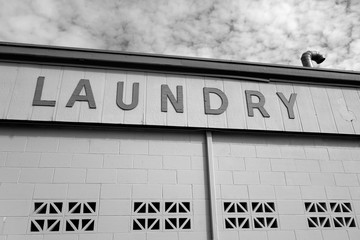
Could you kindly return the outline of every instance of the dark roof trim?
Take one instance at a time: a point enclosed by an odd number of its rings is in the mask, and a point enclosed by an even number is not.
[[[242,62],[209,59],[148,54],[122,52],[98,50],[61,47],[34,45],[29,44],[4,43],[0,43],[0,61],[42,64],[52,65],[118,69],[180,74],[189,75],[238,79],[267,82],[287,82],[326,85],[347,86],[360,87],[360,72],[323,69],[316,69],[283,65]]]

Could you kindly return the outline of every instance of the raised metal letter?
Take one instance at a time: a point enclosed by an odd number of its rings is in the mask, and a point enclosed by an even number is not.
[[[167,99],[169,99],[174,108],[177,113],[183,113],[183,88],[182,86],[178,86],[176,87],[177,95],[177,101],[175,98],[168,85],[163,84],[162,86],[161,84],[161,111],[163,112],[167,112]]]
[[[54,107],[56,103],[56,101],[52,100],[41,100],[42,93],[43,89],[44,81],[45,77],[41,76],[39,76],[37,80],[36,89],[35,87],[35,92],[33,100],[32,106],[45,106]]]
[[[210,115],[219,115],[226,111],[226,110],[228,106],[228,99],[224,92],[223,93],[220,89],[214,88],[210,88],[204,87],[203,90],[204,98],[204,102],[205,114]],[[210,106],[210,93],[217,94],[215,95],[219,96],[222,102],[220,107],[217,109],[211,109]]]
[[[250,117],[254,117],[254,113],[253,109],[255,108],[259,110],[263,117],[269,118],[270,116],[264,107],[265,103],[265,98],[263,94],[261,92],[257,91],[250,90],[246,90],[245,92],[247,105],[248,115]],[[252,96],[256,96],[259,100],[260,101],[256,103],[252,102]]]
[[[125,104],[123,101],[124,82],[118,82],[117,85],[117,93],[116,102],[118,107],[124,110],[131,110],[135,108],[138,104],[139,94],[139,83],[133,83],[132,94],[132,100],[130,104]]]
[[[289,101],[287,100],[282,92],[278,92],[276,93],[281,100],[285,106],[287,110],[289,119],[293,119],[295,118],[294,111],[294,105],[297,95],[296,93],[292,93],[290,96]]]
[[[96,106],[95,101],[90,83],[88,79],[81,79],[77,85],[68,102],[66,105],[66,107],[73,107],[75,101],[83,101],[88,102],[88,105],[90,109],[96,109]],[[84,87],[85,93],[85,95],[80,95],[81,92]]]

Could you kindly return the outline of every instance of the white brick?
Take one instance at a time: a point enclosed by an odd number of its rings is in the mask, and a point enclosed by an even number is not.
[[[203,157],[191,156],[191,169],[203,170],[204,169],[204,165],[206,161],[207,160]]]
[[[234,183],[237,184],[247,184],[245,185],[252,184],[260,184],[259,172],[234,172],[233,175],[234,179]]]
[[[295,215],[304,214],[304,205],[303,201],[299,200],[287,200],[285,201],[277,201],[277,212],[281,215]]]
[[[26,151],[29,152],[57,152],[59,141],[57,138],[47,137],[29,137],[26,146]]]
[[[221,185],[221,195],[223,199],[248,199],[248,191],[246,186],[232,185]]]
[[[78,240],[78,235],[76,234],[49,234],[45,234],[43,239],[41,240]]]
[[[87,153],[89,152],[90,140],[88,139],[68,138],[61,138],[59,141],[59,147],[58,151],[60,152],[71,153]]]
[[[163,198],[166,199],[192,199],[192,190],[191,185],[164,185],[163,188]]]
[[[194,200],[193,202],[193,206],[191,211],[192,211],[194,215],[203,215],[210,214],[209,211],[209,202],[206,200]]]
[[[67,189],[69,187],[65,184],[38,184],[35,186],[34,197],[36,199],[66,199],[67,195]]]
[[[268,240],[267,235],[265,231],[257,231],[254,230],[250,231],[239,231],[239,239],[254,240]]]
[[[245,157],[256,157],[256,151],[255,146],[249,145],[248,145],[230,144],[231,154],[232,156]]]
[[[219,184],[231,184],[233,183],[233,179],[232,172],[230,171],[216,171],[215,174],[216,183]]]
[[[350,173],[360,173],[360,161],[344,161],[343,164],[345,172]]]
[[[295,160],[296,168],[298,172],[320,172],[320,168],[319,163],[317,160]]]
[[[99,215],[117,216],[126,215],[131,215],[131,201],[129,200],[101,200],[100,203],[99,211]]]
[[[280,172],[260,172],[260,176],[261,182],[262,184],[275,185],[286,185],[285,177],[284,173]]]
[[[239,239],[239,236],[238,231],[220,231],[219,234],[219,239],[223,239],[232,240]]]
[[[121,140],[120,143],[120,153],[123,154],[148,154],[149,152],[149,146],[148,141],[136,140]]]
[[[169,240],[169,239],[173,240],[178,240],[178,233],[176,232],[168,232],[164,231],[162,232],[148,232],[147,235],[147,240]]]
[[[102,232],[106,233],[113,232],[113,233],[120,232],[128,232],[130,228],[130,217],[118,216],[99,216],[98,223],[98,232],[102,233]]]
[[[324,230],[322,231],[323,239],[326,240],[340,240],[338,239],[344,240],[348,240],[349,238],[346,230]],[[360,236],[360,235],[358,236],[359,238]]]
[[[271,167],[273,171],[296,171],[296,167],[295,162],[293,159],[271,159]]]
[[[129,169],[119,169],[118,171],[117,169],[118,183],[147,183],[148,179],[148,177],[147,170]]]
[[[302,199],[300,192],[300,188],[297,186],[275,186],[275,190],[277,199],[289,200],[296,199]]]
[[[281,227],[282,230],[287,230],[304,229],[308,229],[308,227],[306,222],[306,218],[303,214],[299,215],[295,215],[291,214],[292,215],[279,215],[279,220]],[[306,230],[308,231],[310,230]]]
[[[349,148],[328,148],[329,155],[331,160],[342,160],[340,161],[347,160],[353,160],[351,152]]]
[[[245,161],[243,158],[237,157],[217,157],[218,164],[219,168],[219,170],[237,170],[244,171],[245,169]]]
[[[41,157],[40,163],[40,167],[62,167],[64,168],[69,167],[71,166],[72,154],[62,153],[43,153]]]
[[[7,156],[7,160],[5,165],[9,167],[35,167],[39,166],[40,158],[41,154],[40,153],[36,153],[16,152],[9,152]]]
[[[349,237],[349,239],[352,240],[358,240],[360,235],[360,230],[358,229],[349,229],[347,230]]]
[[[205,175],[204,171],[198,170],[179,170],[178,173],[178,183],[181,184],[205,184]]]
[[[105,155],[104,158],[104,168],[132,168],[133,166],[133,156],[131,155]]]
[[[113,240],[113,235],[112,233],[108,233],[100,234],[99,233],[95,234],[85,234],[81,233],[83,234],[79,234],[79,240]]]
[[[69,184],[68,191],[68,199],[98,199],[100,194],[100,184]]]
[[[346,187],[325,187],[326,191],[326,192],[328,199],[350,199],[349,189]]]
[[[303,199],[317,199],[321,200],[322,199],[326,199],[326,195],[325,188],[321,186],[302,186],[301,189],[301,191]]]
[[[26,137],[10,136],[0,136],[0,151],[10,151],[8,152],[15,151],[19,151],[21,152],[25,150],[26,142]]]
[[[320,161],[320,168],[322,172],[332,172],[330,173],[344,172],[343,166],[341,161]]]
[[[149,154],[152,155],[163,155],[174,156],[172,155],[181,156],[202,156],[203,154],[203,148],[202,144],[191,144],[188,142],[177,142],[155,141],[150,141],[149,144]]]
[[[133,164],[134,168],[145,169],[161,169],[162,167],[162,156],[158,156],[140,155],[134,155],[133,158]]]
[[[281,158],[281,154],[280,149],[278,146],[274,145],[271,145],[267,146],[256,146],[256,151],[257,157],[264,158]]]
[[[90,152],[93,153],[119,153],[119,144],[118,140],[109,140],[95,139],[91,139],[90,142]]]
[[[295,233],[292,231],[268,231],[268,240],[295,240]]]
[[[21,200],[22,201],[12,200],[0,200],[0,216],[5,216],[9,217],[14,216],[28,216],[30,212],[30,209],[31,201],[27,201]]]
[[[22,169],[21,174],[19,180],[19,182],[30,183],[51,183],[53,178],[54,173],[54,169],[50,168],[42,168],[44,169],[38,168],[29,168],[25,169]]]
[[[71,169],[61,168],[57,168],[56,170],[55,168],[54,183],[83,183],[85,182],[86,174],[86,170],[84,169]]]
[[[337,186],[359,186],[359,184],[358,179],[356,174],[346,174],[336,173],[335,175],[334,173],[335,181]]]
[[[0,166],[5,166],[5,164],[7,157],[7,153],[5,152],[0,152]]]
[[[268,159],[250,158],[245,158],[245,163],[247,172],[248,171],[271,171],[270,162]]]
[[[0,199],[12,199],[16,200],[27,199],[31,199],[33,195],[34,189],[34,185],[32,184],[18,184],[6,183],[2,183],[0,186]]]
[[[133,184],[132,198],[135,199],[161,199],[162,197],[162,185],[138,184],[134,185]]]
[[[128,185],[122,184],[102,184],[101,191],[101,198],[104,199],[130,199],[131,197],[131,185],[127,184]]]
[[[71,164],[71,167],[76,168],[102,168],[103,164],[103,156],[99,154],[74,154],[73,157]]]
[[[7,217],[3,227],[3,234],[26,234],[28,222],[28,217]]]
[[[283,146],[279,149],[281,150],[281,154],[282,158],[293,159],[304,159],[306,158],[304,149],[301,147],[287,146]]]
[[[116,183],[117,181],[117,171],[114,169],[88,169],[87,171],[87,175],[86,182],[89,183]]]
[[[305,230],[296,230],[295,232],[297,240],[319,240],[323,239],[322,236],[321,231],[317,230],[311,230],[313,231]],[[324,240],[326,240],[325,238]]]
[[[230,148],[230,144],[226,143],[219,143],[215,142],[214,146],[213,144],[214,149],[213,147],[214,155],[217,156],[228,156],[232,155],[229,153],[231,152]]]
[[[308,173],[298,173],[292,172],[288,173],[289,172],[285,173],[287,185],[311,185],[310,178]]]
[[[350,194],[352,199],[360,199],[360,188],[358,187],[349,187]]]
[[[157,184],[158,183],[170,183],[168,184],[174,183],[175,185],[176,181],[176,171],[174,170],[149,170],[148,173],[148,182]],[[180,180],[180,176],[179,179],[179,181],[181,184]]]
[[[163,159],[163,168],[166,169],[191,169],[191,158],[188,156],[164,156]],[[200,158],[200,160],[203,160],[203,158]]]
[[[133,232],[129,233],[115,233],[114,236],[113,240],[146,240],[146,232]]]
[[[314,159],[325,160],[329,159],[329,157],[328,152],[326,148],[318,147],[305,147],[305,151],[307,159]]]
[[[330,173],[310,173],[310,178],[312,186],[313,185],[331,186],[333,186],[335,185],[334,175]]]
[[[0,171],[0,182],[4,183],[7,182],[12,182],[16,183],[18,180],[20,175],[20,171],[22,171],[18,168],[1,168]]]
[[[194,184],[196,185],[192,185],[193,191],[193,199],[207,199],[209,195],[208,191],[207,186],[203,185],[198,185]]]
[[[249,195],[250,199],[275,199],[275,193],[274,188],[273,186],[259,185],[252,185],[248,186],[249,191]]]
[[[210,232],[204,232],[206,231],[200,232],[187,232],[183,231],[185,232],[179,232],[179,240],[187,240],[192,239],[201,240],[205,240],[210,239]]]

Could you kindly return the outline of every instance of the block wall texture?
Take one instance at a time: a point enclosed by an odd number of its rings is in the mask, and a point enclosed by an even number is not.
[[[248,134],[224,134],[216,133],[213,138],[215,159],[217,208],[219,222],[220,239],[241,239],[272,240],[284,239],[291,240],[331,240],[335,239],[350,240],[360,239],[359,225],[360,221],[360,142],[356,139],[337,137],[312,137]],[[343,210],[336,207],[342,204],[350,205],[351,209]],[[348,223],[338,224],[337,220],[345,218]],[[265,211],[261,211],[257,206],[265,207]]]
[[[1,126],[0,131],[0,240],[21,239],[112,239],[116,240],[135,239],[143,240],[148,239],[209,239],[209,216],[204,158],[204,135],[200,133],[171,132],[111,130],[37,127],[9,127]],[[166,227],[166,221],[171,222]]]

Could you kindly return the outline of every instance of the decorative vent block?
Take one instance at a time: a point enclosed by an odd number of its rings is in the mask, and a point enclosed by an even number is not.
[[[33,214],[36,215],[57,215],[62,214],[63,210],[63,202],[34,202],[34,210]]]
[[[230,218],[225,218],[225,229],[236,229],[238,228],[243,229],[250,229],[250,218],[248,217],[236,217],[238,218],[232,217],[228,217]]]
[[[356,225],[354,217],[350,216],[351,217],[334,217],[333,219],[334,227],[337,228],[351,228],[356,227]]]
[[[224,208],[224,212],[227,214],[245,213],[249,213],[248,204],[247,202],[224,202],[223,204]]]
[[[160,219],[158,218],[135,218],[137,219],[133,219],[133,230],[160,230]]]
[[[31,219],[30,222],[30,232],[39,233],[43,233],[60,232],[62,227],[62,223],[61,218],[57,219]]]
[[[145,214],[153,214],[160,213],[160,202],[134,202],[134,213]]]
[[[327,212],[327,209],[326,202],[306,202],[304,203],[306,212],[313,213],[323,213]]]
[[[76,215],[80,214],[83,215],[92,215],[96,214],[96,202],[69,202],[68,205],[68,210],[67,214]]]
[[[257,229],[261,228],[264,229],[269,229],[278,228],[278,222],[276,217],[255,217],[253,218],[254,228]]]
[[[330,219],[330,217],[325,216],[323,217],[310,217],[306,220],[308,220],[308,226],[311,228],[331,228]]]
[[[178,214],[182,213],[189,214],[190,212],[190,202],[165,202],[165,213],[170,214]]]
[[[66,223],[65,230],[67,232],[74,232],[78,233],[85,232],[91,232],[95,230],[95,219],[87,218],[80,219],[76,218],[77,219],[70,218],[72,219],[66,219]]]
[[[252,211],[255,213],[275,213],[275,203],[273,202],[253,202],[251,203],[252,209]]]
[[[191,229],[191,219],[189,218],[166,218],[165,221],[165,230],[174,230],[187,229]]]

